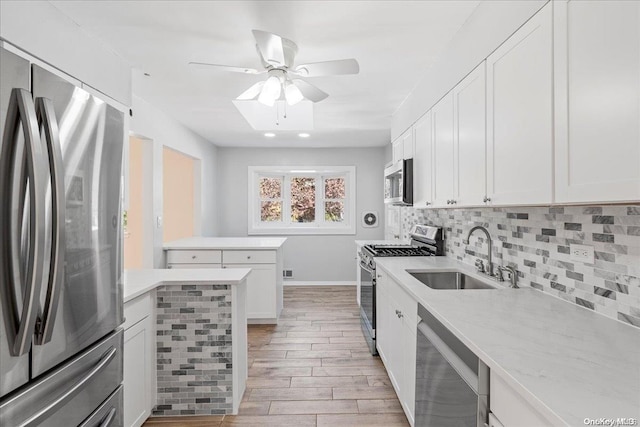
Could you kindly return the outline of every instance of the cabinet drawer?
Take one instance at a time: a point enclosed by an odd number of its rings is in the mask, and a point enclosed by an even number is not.
[[[411,327],[415,328],[417,324],[417,302],[398,284],[392,279],[388,278],[384,280],[386,287],[385,292],[390,295],[398,306],[393,308],[400,311],[401,311],[406,321]]]
[[[171,263],[167,264],[167,269],[207,269],[222,268],[222,265],[218,263],[214,264],[200,264],[192,263],[176,264]]]
[[[186,263],[200,264],[217,263],[221,263],[222,253],[220,250],[169,250],[167,253],[167,264]]]
[[[124,312],[125,320],[123,327],[125,330],[129,328],[145,318],[146,317],[151,315],[152,311],[152,299],[150,293],[146,293],[124,304]]]
[[[276,264],[276,251],[231,251],[225,250],[223,253],[223,264]]]

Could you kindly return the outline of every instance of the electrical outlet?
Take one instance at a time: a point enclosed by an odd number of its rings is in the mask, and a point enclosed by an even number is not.
[[[574,244],[570,244],[570,256],[571,260],[575,261],[579,261],[588,264],[594,264],[594,248],[591,246]]]
[[[293,271],[290,269],[287,269],[283,270],[283,278],[289,278],[289,279],[293,278]]]

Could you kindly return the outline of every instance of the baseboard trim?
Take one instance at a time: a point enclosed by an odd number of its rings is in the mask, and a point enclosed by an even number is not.
[[[356,286],[356,281],[297,281],[283,280],[283,286]]]

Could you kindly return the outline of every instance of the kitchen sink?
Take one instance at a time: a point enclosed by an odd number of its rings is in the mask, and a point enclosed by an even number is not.
[[[496,287],[462,273],[454,271],[450,272],[416,272],[406,271],[412,276],[427,286],[433,289],[443,290],[460,290],[483,289],[496,289]]]

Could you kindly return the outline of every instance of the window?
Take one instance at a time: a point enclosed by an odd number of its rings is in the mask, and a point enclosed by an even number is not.
[[[355,234],[355,167],[343,167],[297,167],[293,168],[273,167],[249,167],[249,234]]]

